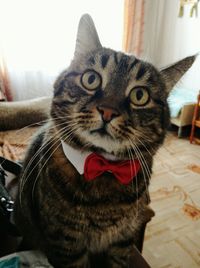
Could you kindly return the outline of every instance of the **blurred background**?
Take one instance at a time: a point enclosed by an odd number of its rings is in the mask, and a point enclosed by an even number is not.
[[[134,54],[138,57],[151,62],[159,68],[163,67],[189,55],[195,54],[200,51],[200,17],[195,9],[191,15],[192,5],[185,5],[183,10],[180,9],[181,0],[142,0],[138,1],[134,0],[75,0],[71,1],[67,0],[0,0],[0,73],[2,89],[8,100],[19,100],[32,98],[52,94],[52,84],[56,77],[62,70],[68,66],[73,56],[78,23],[82,14],[89,13],[93,18],[98,31],[101,42],[104,46]],[[200,60],[197,60],[184,80],[183,86],[194,89],[200,88]]]

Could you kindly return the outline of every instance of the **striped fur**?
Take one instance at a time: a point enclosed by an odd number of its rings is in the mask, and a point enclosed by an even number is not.
[[[79,27],[75,56],[69,68],[61,73],[54,85],[54,95],[51,108],[51,121],[42,128],[35,138],[27,153],[22,174],[20,179],[19,192],[16,207],[16,221],[23,234],[26,241],[33,247],[38,248],[45,252],[51,264],[55,267],[135,267],[131,261],[133,252],[133,244],[141,250],[141,233],[145,225],[154,214],[149,205],[148,186],[152,171],[153,157],[159,147],[163,142],[169,122],[169,111],[166,99],[171,85],[165,83],[164,76],[169,82],[169,72],[173,81],[181,77],[176,72],[177,68],[160,72],[150,64],[137,59],[133,56],[102,47],[97,36],[92,41],[91,36],[97,34],[90,17],[86,14],[81,20]],[[97,152],[107,158],[113,160],[138,158],[142,167],[137,176],[129,185],[121,185],[110,172],[106,172],[91,182],[86,182],[83,175],[79,174],[64,155],[60,141],[62,139],[73,147],[83,151]],[[194,59],[190,58],[181,63],[185,71],[190,67]],[[147,100],[141,105],[144,95],[148,94]],[[87,30],[90,44],[85,43]],[[84,32],[84,42],[80,41]],[[94,262],[99,259],[101,263]]]

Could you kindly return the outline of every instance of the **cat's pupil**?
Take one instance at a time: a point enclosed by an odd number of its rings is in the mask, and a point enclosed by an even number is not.
[[[138,90],[136,94],[136,97],[139,102],[142,98],[143,96],[143,91],[142,90]]]
[[[94,75],[90,75],[88,79],[88,83],[91,84],[93,83],[95,79],[95,75],[93,74]]]

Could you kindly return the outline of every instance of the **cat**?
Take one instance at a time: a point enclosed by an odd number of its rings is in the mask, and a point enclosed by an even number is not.
[[[152,173],[153,157],[158,149],[163,143],[168,128],[170,115],[167,100],[168,94],[173,87],[194,62],[195,56],[188,57],[160,71],[150,64],[130,55],[102,47],[95,26],[91,17],[85,13],[79,23],[74,57],[69,67],[60,74],[54,85],[54,94],[50,109],[50,119],[37,133],[27,151],[20,179],[18,196],[16,201],[15,214],[16,223],[24,238],[31,248],[39,249],[45,253],[50,263],[55,267],[98,267],[97,260],[101,260],[101,267],[134,267],[133,258],[133,247],[136,246],[141,251],[141,236],[146,224],[155,214],[149,206],[150,201],[148,187]],[[99,173],[96,169],[96,162],[84,167],[84,174],[80,173],[72,159],[65,154],[72,151],[76,154],[78,164],[82,165],[81,155],[88,154],[86,161],[98,161],[109,167]],[[116,166],[120,167],[127,164],[123,172],[130,173],[125,176],[119,175],[115,170]],[[90,174],[97,171],[96,175]]]

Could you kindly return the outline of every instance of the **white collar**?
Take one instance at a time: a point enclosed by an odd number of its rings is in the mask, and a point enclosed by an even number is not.
[[[62,140],[61,139],[62,148],[64,153],[67,158],[71,163],[77,170],[80,173],[78,174],[83,174],[84,172],[84,164],[87,157],[87,156],[91,154],[91,152],[82,152],[79,150],[75,149],[69,145],[67,144]]]
[[[64,153],[67,158],[76,169],[79,173],[79,174],[83,174],[84,172],[84,166],[86,158],[92,153],[91,151],[85,152],[83,152],[80,150],[75,149],[62,140],[61,139],[62,148]],[[103,153],[102,156],[109,161],[119,161],[122,159],[116,158],[116,157],[112,155],[107,153]]]

